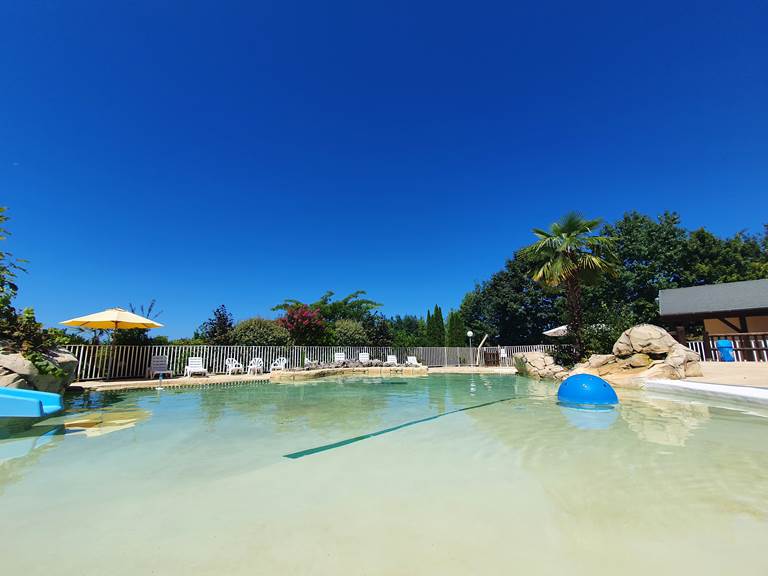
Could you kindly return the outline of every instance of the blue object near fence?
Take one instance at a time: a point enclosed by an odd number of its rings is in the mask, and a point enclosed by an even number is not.
[[[721,360],[725,362],[734,362],[735,360],[733,341],[722,339],[716,341],[716,346],[720,356]]]
[[[51,415],[63,409],[62,400],[59,394],[20,389],[0,388],[0,417],[43,417]]]
[[[569,377],[563,381],[558,390],[558,401],[563,404],[567,405],[586,406],[608,406],[618,404],[618,398],[613,388],[603,379],[590,374],[578,374]]]

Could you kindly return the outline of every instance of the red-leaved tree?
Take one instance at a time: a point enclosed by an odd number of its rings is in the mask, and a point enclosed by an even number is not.
[[[325,335],[325,324],[319,311],[303,304],[299,304],[287,308],[284,315],[277,320],[278,323],[289,331],[293,341],[296,345],[319,345],[324,343]]]

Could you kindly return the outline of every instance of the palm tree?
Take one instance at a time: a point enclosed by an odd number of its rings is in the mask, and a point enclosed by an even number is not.
[[[524,254],[530,258],[533,266],[531,273],[533,280],[551,287],[562,287],[565,291],[569,320],[569,333],[573,335],[576,355],[580,359],[584,354],[583,332],[581,297],[582,285],[594,282],[604,273],[612,275],[616,273],[617,259],[613,249],[613,238],[593,234],[594,230],[601,224],[601,219],[586,219],[576,212],[570,212],[551,225],[549,230],[532,229],[539,240],[524,249]]]

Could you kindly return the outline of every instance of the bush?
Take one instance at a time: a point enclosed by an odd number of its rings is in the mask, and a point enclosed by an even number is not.
[[[38,369],[40,373],[63,377],[65,373],[46,358],[46,354],[58,346],[56,338],[46,330],[42,328],[42,324],[36,321],[34,312],[31,308],[27,308],[20,312],[13,307],[11,294],[1,294],[0,299],[0,339],[3,350],[7,352],[19,352]]]
[[[569,369],[581,360],[577,357],[575,348],[573,345],[572,340],[569,342],[563,342],[564,338],[561,338],[557,346],[551,355],[555,361],[555,363]]]
[[[364,346],[369,344],[368,335],[363,324],[355,320],[343,319],[335,322],[332,328],[332,340],[334,345],[341,346]]]
[[[291,337],[288,330],[274,321],[256,317],[239,322],[232,331],[231,338],[233,343],[238,345],[261,346],[288,346],[291,342]]]

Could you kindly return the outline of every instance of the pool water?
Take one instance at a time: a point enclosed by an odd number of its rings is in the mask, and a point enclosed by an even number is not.
[[[82,394],[69,397],[65,414],[27,428],[0,423],[0,562],[3,574],[79,575],[402,574],[768,574],[768,558],[762,549],[768,540],[768,414],[755,409],[637,391],[620,393],[621,407],[595,414],[557,406],[553,385],[510,376],[445,374],[419,378],[323,379],[299,385],[253,383],[193,388]]]

